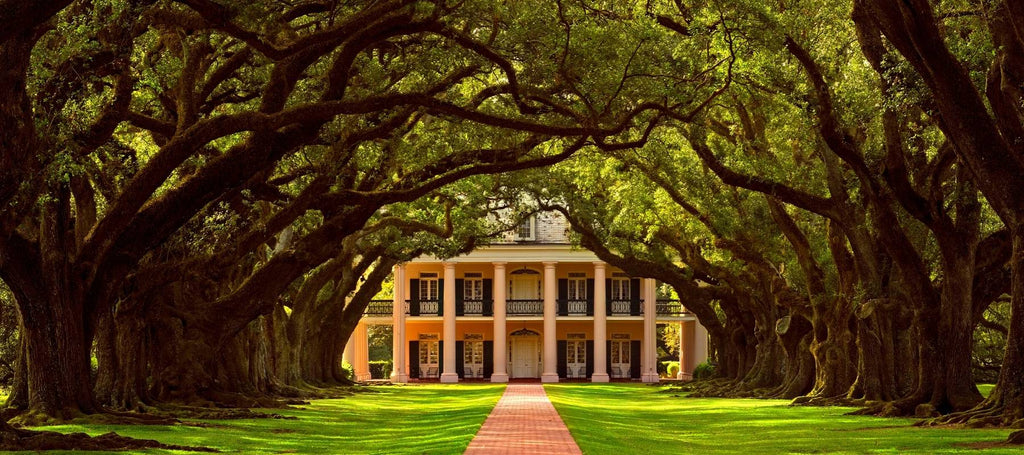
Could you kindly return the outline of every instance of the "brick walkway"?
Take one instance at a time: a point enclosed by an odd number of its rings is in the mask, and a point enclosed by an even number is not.
[[[503,395],[467,448],[466,454],[485,454],[489,455],[508,454],[582,454],[564,423],[550,402],[541,384],[512,384],[508,385]]]

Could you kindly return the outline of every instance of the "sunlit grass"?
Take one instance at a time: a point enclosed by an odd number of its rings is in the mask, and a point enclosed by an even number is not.
[[[931,454],[942,453],[1019,454],[1021,449],[1004,447],[984,450],[969,448],[964,444],[1003,441],[1011,430],[912,427],[913,419],[895,419],[844,415],[852,408],[791,407],[783,400],[729,399],[706,399],[688,398],[664,392],[665,388],[638,384],[549,384],[544,386],[551,400],[585,454],[622,454],[626,453],[661,454],[697,453],[708,454],[845,453]]]
[[[185,426],[66,425],[47,427],[43,429],[65,432],[85,432],[93,435],[113,431],[123,435],[174,444],[213,447],[227,453],[263,454],[280,453],[341,454],[462,453],[504,391],[504,385],[478,384],[372,387],[373,393],[361,393],[342,399],[316,400],[300,409],[270,411],[299,418],[298,420],[264,419],[207,421],[215,426],[204,428]],[[151,450],[144,453],[173,453],[169,451]]]
[[[977,386],[980,392],[983,396],[988,397],[995,385],[996,384],[977,384]]]

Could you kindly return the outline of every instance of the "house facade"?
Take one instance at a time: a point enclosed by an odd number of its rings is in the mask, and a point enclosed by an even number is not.
[[[589,380],[595,382],[618,380],[658,381],[657,358],[657,324],[681,324],[680,378],[689,378],[695,366],[707,359],[707,333],[680,301],[658,298],[656,280],[630,276],[598,259],[593,253],[573,248],[569,243],[566,221],[556,214],[542,213],[525,220],[506,240],[484,247],[462,256],[445,260],[423,256],[394,267],[395,295],[391,301],[372,301],[346,349],[346,356],[354,368],[357,381],[370,379],[367,344],[367,325],[381,324],[393,326],[393,383],[433,379],[447,384],[471,379],[505,383],[511,379],[536,378],[548,383],[563,380]]]

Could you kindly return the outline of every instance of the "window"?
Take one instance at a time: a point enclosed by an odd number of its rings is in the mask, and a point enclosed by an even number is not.
[[[434,301],[438,300],[438,281],[436,273],[420,273],[420,280],[419,299],[422,301]]]
[[[585,340],[567,340],[567,363],[571,365],[585,364],[586,360],[586,344]]]
[[[437,377],[439,358],[439,345],[438,341],[420,341],[419,346],[419,359],[420,369],[422,377]]]
[[[483,300],[483,279],[481,273],[466,273],[464,280],[464,300]]]
[[[611,358],[612,370],[610,373],[613,378],[628,378],[630,374],[630,342],[627,340],[611,340]]]
[[[629,277],[623,273],[614,273],[611,283],[611,293],[610,300],[630,300],[630,287],[631,285]]]
[[[464,364],[467,370],[471,369],[475,371],[475,366],[483,366],[483,341],[464,341]]]
[[[569,274],[568,283],[568,293],[567,298],[570,300],[587,300],[587,293],[586,278],[584,273],[578,273],[574,272]]]
[[[535,216],[530,216],[520,221],[516,228],[515,235],[516,240],[535,240]]]

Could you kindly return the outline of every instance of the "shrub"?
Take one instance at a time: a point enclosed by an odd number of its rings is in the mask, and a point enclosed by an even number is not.
[[[678,377],[678,373],[680,372],[680,365],[678,361],[667,361],[662,363],[666,364],[665,365],[666,374],[668,378],[674,378]]]
[[[716,371],[715,365],[707,362],[703,362],[694,369],[693,376],[694,380],[706,379],[714,376]]]
[[[354,381],[354,369],[352,365],[346,361],[342,361],[342,370],[344,378],[350,381]]]
[[[385,379],[389,378],[392,370],[392,360],[375,360],[373,361],[369,361],[369,367],[372,380],[373,379]]]

